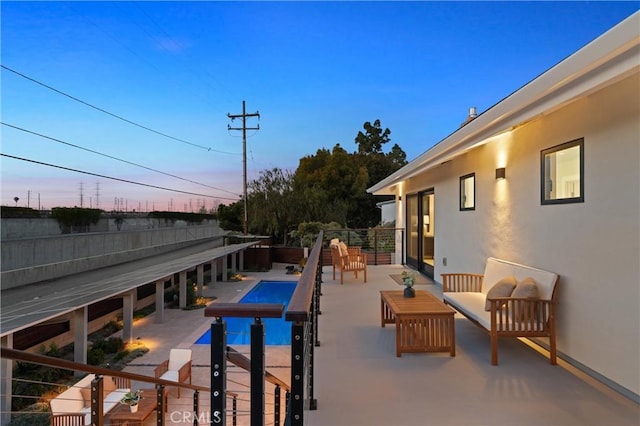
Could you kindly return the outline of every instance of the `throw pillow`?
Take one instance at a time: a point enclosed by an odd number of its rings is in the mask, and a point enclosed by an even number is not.
[[[348,254],[348,250],[346,245],[344,242],[340,242],[338,246],[339,248],[340,256],[347,256]]]
[[[509,297],[512,293],[517,283],[516,278],[513,276],[503,278],[496,283],[491,288],[487,293],[487,299],[485,303],[485,311],[491,311],[491,305],[489,299],[492,299],[502,297]]]
[[[531,277],[527,277],[520,281],[516,286],[511,295],[511,297],[518,298],[538,299],[539,295],[538,288],[535,280]]]
[[[526,277],[517,284],[511,295],[512,298],[539,299],[539,291],[535,280],[530,277]],[[514,306],[514,309],[517,309],[515,313],[515,319],[518,321],[522,321],[526,318],[531,318],[535,320],[537,311],[536,302],[517,302],[519,306]]]

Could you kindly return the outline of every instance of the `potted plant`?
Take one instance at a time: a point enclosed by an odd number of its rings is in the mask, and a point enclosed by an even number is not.
[[[138,404],[142,397],[142,390],[137,390],[134,392],[130,391],[123,395],[119,403],[129,406],[132,413],[137,412],[138,408]]]
[[[402,271],[402,280],[405,287],[403,296],[408,298],[415,297],[415,291],[413,287],[415,285],[416,273],[412,272]]]

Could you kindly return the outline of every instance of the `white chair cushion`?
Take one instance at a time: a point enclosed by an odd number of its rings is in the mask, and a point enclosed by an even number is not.
[[[176,370],[170,370],[166,372],[160,377],[161,379],[176,382],[178,382],[178,371]]]
[[[191,359],[192,352],[191,349],[171,349],[169,358],[168,369],[170,371],[178,370]]]

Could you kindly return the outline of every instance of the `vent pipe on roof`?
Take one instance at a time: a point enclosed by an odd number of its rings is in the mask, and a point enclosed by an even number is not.
[[[470,106],[468,115],[464,122],[461,123],[460,127],[462,127],[477,117],[477,108],[475,107],[471,107]]]

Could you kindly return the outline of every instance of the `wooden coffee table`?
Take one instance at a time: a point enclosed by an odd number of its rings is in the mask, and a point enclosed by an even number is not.
[[[450,352],[450,356],[455,356],[455,343],[454,310],[446,305],[428,291],[416,290],[414,298],[404,298],[402,290],[381,291],[381,324],[383,328],[387,324],[396,323],[396,356],[400,358],[402,353],[430,352]]]
[[[106,424],[117,425],[143,425],[146,419],[155,411],[157,404],[156,389],[143,389],[143,397],[138,404],[138,411],[134,413],[131,412],[129,405],[119,404],[111,410],[105,415]]]

